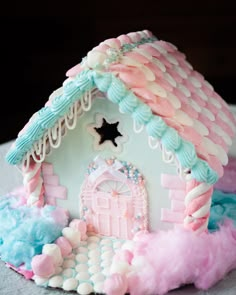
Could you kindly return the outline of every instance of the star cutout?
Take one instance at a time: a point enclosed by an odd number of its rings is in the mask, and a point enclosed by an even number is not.
[[[113,123],[108,123],[104,117],[103,120],[101,127],[94,127],[94,130],[98,133],[100,137],[99,142],[100,145],[104,143],[106,141],[111,141],[114,146],[117,147],[116,138],[122,136],[122,135],[118,130],[118,128],[119,122]]]

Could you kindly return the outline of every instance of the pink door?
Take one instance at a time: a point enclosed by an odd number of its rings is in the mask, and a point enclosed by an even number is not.
[[[147,227],[147,210],[146,191],[143,184],[133,182],[131,178],[127,177],[124,173],[124,177],[120,177],[121,175],[117,174],[117,170],[113,173],[112,169],[105,170],[101,173],[97,173],[95,180],[91,181],[88,176],[83,185],[80,198],[82,204],[81,213],[86,221],[94,231],[102,235],[118,237],[124,239],[131,239],[136,231],[148,228]],[[119,173],[122,173],[122,168]]]
[[[132,205],[132,195],[130,187],[125,183],[120,182],[115,179],[106,179],[97,185],[94,191],[93,195],[92,208],[93,212],[97,212],[93,216],[93,223],[96,227],[98,232],[103,235],[119,237],[127,239],[131,238],[130,234],[132,227],[132,220],[134,216],[134,211]]]

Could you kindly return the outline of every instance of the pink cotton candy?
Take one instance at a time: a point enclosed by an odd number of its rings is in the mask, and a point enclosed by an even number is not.
[[[128,285],[126,277],[124,275],[116,273],[117,274],[113,274],[108,278],[107,278],[104,284],[104,292],[108,295],[124,295],[127,291]]]
[[[25,188],[24,186],[20,186],[18,187],[17,187],[13,190],[11,191],[11,195],[13,195],[19,197],[24,197],[26,194]]]
[[[25,187],[24,186],[20,186],[16,188],[9,193],[9,197],[13,197],[11,196],[17,197],[17,202],[13,205],[12,206],[13,208],[17,208],[21,206],[23,206],[27,203]]]
[[[35,275],[45,278],[47,278],[51,276],[55,273],[55,268],[54,264],[53,259],[52,257],[46,254],[40,254],[42,255],[38,255],[34,256],[31,263],[32,269]]]
[[[130,264],[132,262],[133,256],[132,252],[128,250],[124,250],[122,253],[122,255],[120,255],[120,259],[126,261]]]
[[[162,231],[155,233],[143,233],[136,237],[134,245],[133,256],[131,263],[132,267],[132,273],[127,273],[128,283],[128,288],[131,295],[160,295],[165,294],[170,290],[177,288],[182,285],[193,283],[197,288],[206,290],[222,279],[230,271],[236,268],[236,231],[231,222],[227,221],[224,225],[221,226],[219,231],[212,233],[202,233],[198,235],[195,233],[182,228],[178,228],[167,231]]]

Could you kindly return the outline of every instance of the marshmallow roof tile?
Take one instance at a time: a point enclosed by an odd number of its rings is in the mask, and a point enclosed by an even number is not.
[[[118,79],[105,81],[98,87],[98,81],[95,86],[107,93],[108,99],[118,102],[121,110],[121,100],[118,96],[122,96],[122,87],[111,94],[119,98],[111,99],[108,87],[112,88],[114,81],[122,81],[127,90],[136,96],[143,105],[148,106],[156,117],[161,118],[161,122],[175,130],[182,139],[193,144],[197,157],[205,161],[221,177],[223,173],[223,165],[227,164],[227,153],[235,132],[236,121],[227,104],[200,73],[196,71],[186,59],[186,56],[171,43],[158,39],[150,32],[145,30],[124,35],[104,41],[90,51],[81,63],[69,70],[66,74],[69,78],[64,85],[63,94],[57,97],[33,116],[25,128],[20,133],[15,143],[7,155],[7,160],[12,164],[17,164],[21,162],[25,154],[30,151],[37,140],[41,139],[48,127],[47,123],[51,117],[54,123],[69,110],[66,106],[63,111],[56,105],[65,106],[66,102],[73,103],[74,99],[68,100],[75,95],[76,86],[80,91],[94,87],[82,78],[86,76],[90,80],[99,80],[99,76],[107,77],[111,74]],[[73,83],[73,90],[67,88]],[[151,116],[146,109],[146,116]],[[145,125],[149,120],[143,119]]]

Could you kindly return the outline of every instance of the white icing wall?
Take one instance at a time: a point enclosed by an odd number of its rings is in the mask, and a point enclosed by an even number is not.
[[[143,175],[146,181],[146,186],[149,202],[149,228],[152,229],[168,228],[172,225],[160,221],[161,208],[170,208],[170,201],[168,197],[168,190],[161,187],[160,180],[161,173],[176,174],[176,168],[163,162],[160,149],[152,150],[148,144],[148,137],[145,129],[139,134],[134,133],[133,128],[133,121],[130,115],[121,114],[117,108],[119,107],[106,99],[96,99],[93,103],[91,110],[83,115],[79,119],[75,129],[67,132],[67,134],[63,139],[59,148],[53,151],[44,161],[53,163],[54,167],[54,173],[58,175],[60,180],[60,184],[68,188],[68,200],[58,200],[57,204],[69,210],[72,218],[79,218],[79,199],[80,189],[83,182],[86,170],[89,164],[98,154],[105,158],[116,156],[118,159],[128,161],[138,168]],[[122,131],[128,136],[128,140],[123,145],[123,150],[119,153],[115,153],[110,149],[99,151],[94,150],[93,146],[94,138],[87,130],[87,126],[95,122],[95,117],[97,113],[103,114],[106,119],[111,120],[116,119],[120,122]]]

